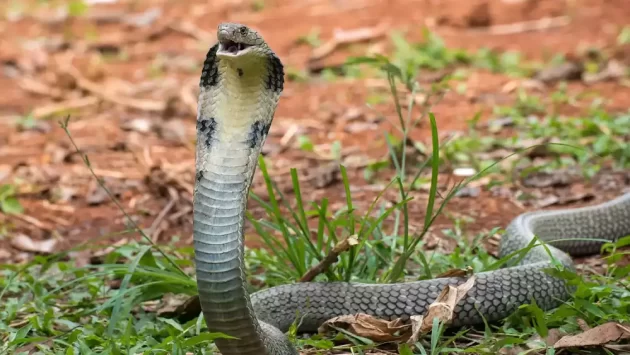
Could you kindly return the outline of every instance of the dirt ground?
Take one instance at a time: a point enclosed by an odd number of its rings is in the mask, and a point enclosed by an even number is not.
[[[363,54],[368,50],[386,53],[391,49],[387,36],[373,34],[401,30],[410,41],[420,40],[425,25],[443,38],[448,46],[469,49],[517,50],[530,59],[548,59],[558,52],[570,56],[584,49],[609,47],[630,17],[630,2],[623,0],[512,1],[488,0],[341,0],[265,1],[214,0],[181,2],[179,1],[115,1],[90,6],[84,14],[74,17],[34,1],[21,2],[22,12],[13,1],[1,6],[4,15],[0,23],[0,88],[0,182],[19,185],[18,197],[25,210],[22,215],[0,215],[0,225],[9,226],[0,238],[0,262],[29,260],[34,249],[62,250],[127,228],[121,210],[101,191],[58,122],[71,113],[69,130],[78,147],[89,156],[90,163],[125,208],[158,243],[168,243],[176,235],[183,244],[191,244],[196,95],[201,63],[214,39],[216,24],[226,21],[240,22],[257,28],[282,59],[288,71],[295,72],[339,66],[350,55]],[[330,145],[340,140],[359,209],[364,211],[380,189],[363,179],[363,166],[387,153],[382,131],[390,129],[395,113],[391,100],[368,109],[367,97],[385,83],[369,79],[312,80],[307,82],[287,81],[265,149],[272,175],[282,187],[290,182],[289,169],[294,166],[304,178],[303,192],[309,201],[329,197],[333,208],[343,205],[343,186],[336,181],[319,184],[315,171],[330,164]],[[508,88],[520,85],[522,80],[478,70],[467,78],[467,93],[450,92],[433,108],[442,137],[467,128],[467,121],[479,110],[483,120],[489,118],[494,105],[512,102],[516,93]],[[512,195],[483,190],[479,196],[454,198],[445,209],[452,215],[474,217],[471,229],[481,231],[504,225],[530,207],[517,203]],[[594,91],[607,99],[610,112],[625,111],[630,103],[630,87],[611,80],[587,85],[579,81],[569,83],[569,92]],[[363,29],[372,34],[369,40],[340,47],[318,60],[312,47],[299,41],[317,28],[323,44],[335,36],[335,32]],[[410,211],[421,225],[426,192],[418,191]],[[307,134],[317,146],[314,154],[297,149],[297,136]],[[589,203],[600,202],[617,194],[624,188],[623,182],[600,192]],[[413,138],[430,144],[430,127],[423,123],[411,133]],[[526,31],[522,24],[548,17],[550,22]],[[125,242],[130,235],[109,235],[107,243]],[[253,189],[265,196],[263,183],[258,173]],[[20,234],[39,244],[31,247],[15,240]],[[24,129],[23,117],[31,113],[36,123]],[[438,220],[435,231],[451,224],[448,218]],[[255,215],[261,213],[253,202],[250,206]],[[257,245],[256,237],[251,235],[248,244]],[[555,90],[552,86],[542,88],[543,93]]]

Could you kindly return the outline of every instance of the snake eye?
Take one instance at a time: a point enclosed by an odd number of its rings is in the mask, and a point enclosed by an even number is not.
[[[244,27],[240,27],[239,30],[241,35],[245,36],[247,33],[248,32],[246,27],[242,26]]]

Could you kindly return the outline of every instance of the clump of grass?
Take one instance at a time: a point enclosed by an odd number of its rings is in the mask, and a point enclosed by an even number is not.
[[[544,155],[545,163],[534,165],[527,156],[519,157],[518,162],[529,167],[528,172],[539,171],[552,172],[562,168],[573,167],[579,168],[587,179],[592,177],[604,166],[609,165],[616,168],[624,169],[630,166],[630,112],[613,114],[607,112],[603,109],[599,100],[594,100],[593,104],[584,114],[571,116],[562,115],[554,112],[546,113],[545,106],[540,97],[520,91],[513,106],[496,107],[494,115],[501,120],[509,120],[511,136],[506,136],[501,126],[497,126],[490,122],[488,129],[480,129],[478,115],[470,120],[467,132],[451,140],[444,148],[444,158],[452,165],[468,165],[480,170],[496,163],[503,157],[488,153],[495,151],[512,152],[525,148],[546,143],[560,143],[544,145]],[[561,88],[552,95],[552,100],[556,103],[568,102],[575,100],[565,94]],[[495,172],[510,176],[516,164],[502,164]],[[481,155],[489,158],[479,159]]]

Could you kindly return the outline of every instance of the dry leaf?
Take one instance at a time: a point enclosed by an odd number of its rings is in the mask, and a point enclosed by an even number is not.
[[[465,277],[471,275],[472,275],[473,268],[469,266],[465,269],[452,269],[448,270],[445,272],[436,276],[435,278],[439,278],[460,277]]]
[[[538,172],[530,174],[524,178],[522,182],[524,186],[529,187],[534,187],[538,188],[545,187],[562,187],[570,185],[575,179],[575,175],[571,173],[567,170],[560,170],[552,173],[542,172]]]
[[[584,319],[578,318],[576,319],[577,323],[582,331],[584,331],[584,332],[589,330],[592,329],[587,323]]]
[[[434,317],[437,318],[443,323],[447,324],[451,322],[453,318],[453,314],[455,307],[465,296],[475,283],[476,277],[473,275],[464,283],[456,287],[449,285],[445,288],[431,305],[429,305],[427,313],[424,318],[420,327],[420,333],[425,333],[431,330]]]
[[[554,344],[554,348],[557,349],[574,347],[597,346],[606,344],[624,339],[630,339],[630,324],[621,324],[614,322],[609,322],[588,330],[580,334],[564,336]]]
[[[423,334],[422,331],[421,332],[424,316],[420,315],[414,315],[410,317],[411,327],[412,329],[411,334],[408,340],[407,341],[408,344],[414,344],[418,342],[419,337]]]
[[[324,188],[332,184],[338,180],[340,171],[339,163],[337,161],[333,161],[329,163],[318,167],[310,174],[309,179],[312,184],[317,188]]]
[[[15,248],[24,251],[36,253],[49,254],[53,252],[58,240],[53,239],[43,240],[34,240],[27,236],[23,234],[19,234],[11,239],[11,245]]]
[[[9,258],[12,255],[8,251],[4,249],[0,249],[0,260],[4,260]]]
[[[321,334],[325,333],[335,328],[342,328],[347,330],[354,334],[379,342],[383,342],[399,340],[406,338],[410,325],[403,323],[401,319],[397,319],[390,321],[379,319],[363,313],[355,315],[346,315],[333,318],[327,321],[318,328],[318,332]]]

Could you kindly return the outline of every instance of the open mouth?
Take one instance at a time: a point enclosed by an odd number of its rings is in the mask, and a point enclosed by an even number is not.
[[[244,43],[236,42],[230,40],[226,40],[226,41],[221,42],[221,48],[222,52],[227,53],[234,55],[235,55],[244,50],[252,46],[249,45]]]

